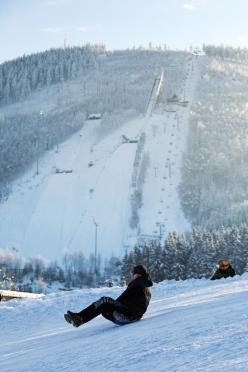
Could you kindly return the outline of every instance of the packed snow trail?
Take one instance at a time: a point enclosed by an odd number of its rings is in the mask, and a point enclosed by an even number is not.
[[[182,282],[168,281],[155,285],[152,289],[152,301],[143,319],[136,323],[120,327],[115,325],[101,317],[99,317],[77,329],[70,326],[64,322],[63,313],[69,309],[77,311],[102,295],[117,297],[123,288],[80,290],[70,292],[47,295],[43,300],[15,300],[0,304],[0,324],[2,337],[0,342],[1,358],[1,371],[7,372],[36,371],[126,371],[130,372],[139,370],[154,371],[248,371],[248,315],[247,311],[248,291],[248,274],[218,281],[200,280],[190,280]]]

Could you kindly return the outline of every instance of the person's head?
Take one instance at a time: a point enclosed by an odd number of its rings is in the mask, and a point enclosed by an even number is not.
[[[219,268],[224,270],[228,268],[230,265],[230,263],[228,259],[223,259],[218,262]]]
[[[144,265],[138,265],[134,267],[132,271],[132,279],[135,279],[141,276],[148,276],[149,274],[148,270],[147,269]]]

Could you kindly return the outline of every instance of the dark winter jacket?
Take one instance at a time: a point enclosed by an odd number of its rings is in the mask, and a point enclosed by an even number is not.
[[[214,273],[212,277],[211,276],[211,280],[219,279],[224,278],[231,277],[235,276],[235,271],[230,264],[228,267],[224,269],[225,268],[217,268]]]
[[[146,311],[150,301],[151,297],[151,293],[150,288],[153,284],[151,279],[148,274],[147,275],[141,276],[130,282],[127,288],[117,299],[117,301],[126,306],[130,315],[136,319],[140,319]]]

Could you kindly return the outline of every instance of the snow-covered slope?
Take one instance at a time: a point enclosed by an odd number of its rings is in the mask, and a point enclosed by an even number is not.
[[[0,212],[1,216],[0,235],[2,247],[17,247],[24,255],[40,254],[50,258],[57,258],[67,249],[71,250],[80,249],[86,254],[94,253],[94,228],[93,217],[98,224],[99,241],[98,246],[99,252],[109,255],[114,252],[118,255],[122,242],[123,228],[126,224],[126,217],[129,204],[129,184],[135,149],[133,144],[121,144],[121,135],[132,136],[138,136],[142,120],[126,123],[124,128],[119,129],[95,145],[97,127],[101,125],[101,121],[88,121],[80,133],[75,134],[59,148],[59,152],[53,151],[40,160],[39,175],[35,175],[36,165],[13,186],[13,191],[6,203],[1,205]],[[60,171],[68,171],[73,173],[56,173],[56,169]]]
[[[0,341],[1,359],[0,369],[5,372],[44,371],[135,371],[139,370],[150,371],[248,371],[248,318],[247,309],[248,293],[247,274],[237,277],[213,282],[208,280],[191,280],[182,282],[166,281],[154,286],[152,290],[152,301],[143,319],[139,322],[122,327],[117,326],[99,317],[77,329],[64,322],[63,313],[69,309],[77,311],[102,295],[109,295],[115,298],[121,292],[122,288],[81,290],[71,292],[48,295],[38,300],[13,300],[6,303],[0,303],[0,324],[2,337]]]
[[[190,102],[186,107],[176,106],[165,107],[161,114],[153,115],[147,123],[146,130],[146,135],[147,141],[144,150],[149,156],[151,163],[148,172],[143,194],[143,206],[141,212],[140,224],[141,234],[153,236],[163,236],[170,231],[179,231],[183,232],[190,229],[190,225],[185,219],[178,196],[178,187],[180,182],[182,154],[184,150],[187,137],[188,127],[188,120],[190,105],[192,101],[194,90],[194,86],[198,76],[197,64],[190,62],[188,68],[188,75],[182,87],[182,95],[179,99]]]
[[[13,185],[13,191],[6,202],[0,205],[0,245],[4,248],[15,247],[24,256],[41,255],[50,259],[60,258],[65,251],[82,250],[86,256],[95,252],[95,232],[97,222],[97,251],[104,257],[112,255],[122,255],[126,246],[132,247],[140,236],[162,237],[169,231],[175,230],[183,232],[191,227],[184,218],[179,201],[177,188],[180,180],[181,159],[186,139],[189,107],[160,105],[159,110],[155,109],[150,116],[150,108],[148,104],[149,114],[118,126],[115,130],[100,138],[101,120],[87,121],[81,131],[59,146],[59,151],[52,150],[39,160],[39,175],[36,174],[36,164]],[[131,198],[133,194],[132,181],[135,157],[139,143],[123,143],[122,137],[139,140],[143,132],[146,139],[141,158],[146,153],[150,161],[142,191],[142,206],[139,212],[139,221],[135,229],[130,229],[131,209]],[[185,78],[181,82],[181,100],[192,101],[194,84],[197,77],[196,61],[189,60],[185,70]],[[165,75],[165,90],[173,87]],[[150,102],[154,102],[153,96]]]

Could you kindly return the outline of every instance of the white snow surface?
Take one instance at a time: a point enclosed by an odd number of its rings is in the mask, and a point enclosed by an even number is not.
[[[99,252],[109,256],[113,252],[119,255],[127,218],[127,210],[129,206],[129,183],[136,146],[121,143],[121,135],[137,136],[143,119],[127,123],[124,128],[114,132],[105,139],[95,144],[97,126],[101,125],[101,121],[88,121],[82,130],[60,146],[58,154],[54,151],[47,154],[40,161],[39,175],[35,175],[36,165],[13,186],[13,191],[7,202],[0,206],[1,223],[0,228],[0,239],[2,247],[16,247],[26,256],[39,254],[51,259],[58,257],[67,250],[82,250],[86,254],[94,253],[95,226],[93,222],[93,217],[98,224],[98,248]],[[55,169],[72,171],[72,173],[55,173]],[[89,167],[90,161],[94,165]]]
[[[54,150],[47,152],[39,161],[39,174],[36,175],[36,163],[13,184],[12,191],[7,201],[0,205],[0,248],[16,248],[24,256],[40,255],[49,259],[61,258],[62,254],[67,251],[82,250],[85,255],[94,254],[95,244],[95,220],[98,225],[98,237],[97,248],[102,257],[109,257],[112,253],[118,256],[123,255],[126,246],[132,248],[139,235],[163,238],[170,231],[183,232],[190,229],[190,225],[184,218],[178,195],[178,186],[180,182],[182,156],[186,142],[190,105],[186,107],[163,107],[149,115],[127,122],[100,140],[98,135],[101,131],[101,120],[87,121],[82,130],[60,145],[58,152]],[[146,140],[142,155],[148,154],[150,161],[142,191],[142,206],[139,212],[139,226],[134,230],[130,230],[131,204],[130,198],[133,192],[131,184],[137,143],[122,143],[121,138],[123,134],[130,139],[139,139],[141,133],[145,133]],[[181,100],[192,102],[195,82],[198,75],[196,61],[190,61],[182,85]],[[56,168],[67,173],[55,173]],[[169,108],[178,112],[168,112]]]
[[[86,289],[47,295],[39,300],[13,300],[0,304],[0,324],[2,337],[0,341],[1,359],[0,370],[5,372],[48,371],[125,371],[130,372],[139,370],[150,371],[248,371],[248,315],[247,311],[248,291],[248,273],[242,276],[215,281],[194,279],[182,282],[168,281],[157,284],[152,288],[152,300],[145,315],[141,321],[125,326],[117,326],[100,316],[88,323],[76,329],[64,321],[63,315],[68,309],[78,311],[101,296],[117,297],[123,289],[119,288]]]

